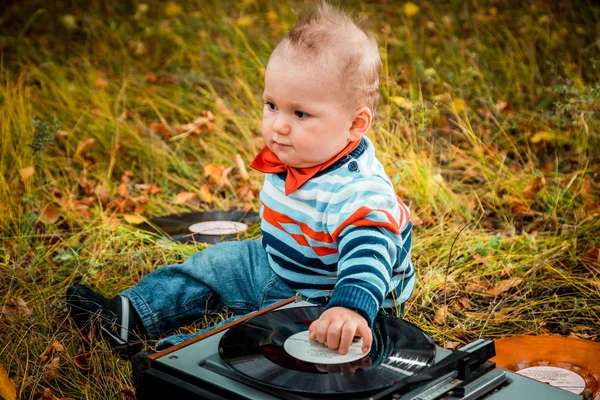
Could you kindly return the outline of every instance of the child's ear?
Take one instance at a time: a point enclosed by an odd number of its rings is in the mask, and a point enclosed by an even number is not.
[[[367,133],[371,126],[373,115],[372,111],[367,107],[360,107],[356,112],[355,117],[353,121],[350,130],[350,137],[351,141],[355,141],[361,139],[363,135]]]

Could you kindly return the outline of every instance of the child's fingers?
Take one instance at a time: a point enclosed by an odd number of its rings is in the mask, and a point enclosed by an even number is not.
[[[357,331],[357,327],[355,323],[348,321],[343,325],[341,336],[338,352],[343,355],[347,353],[351,345],[355,335]]]
[[[360,324],[357,329],[357,335],[362,337],[363,339],[362,351],[365,353],[369,351],[371,347],[373,339],[371,330],[367,324]]]

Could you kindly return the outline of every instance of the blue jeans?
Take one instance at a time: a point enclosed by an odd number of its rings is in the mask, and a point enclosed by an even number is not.
[[[265,250],[259,240],[250,241],[225,242],[214,245],[192,255],[185,262],[161,267],[146,276],[134,287],[123,291],[120,295],[127,297],[138,313],[148,333],[150,339],[156,339],[163,333],[193,322],[208,312],[214,312],[226,307],[236,315],[218,324],[189,335],[182,334],[169,336],[158,343],[157,349],[169,347],[236,319],[248,313],[271,305],[295,295],[295,291],[280,280],[270,267]]]

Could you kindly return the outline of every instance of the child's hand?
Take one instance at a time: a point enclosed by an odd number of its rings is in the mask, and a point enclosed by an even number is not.
[[[309,328],[309,340],[316,340],[321,343],[326,344],[329,349],[338,349],[338,352],[343,355],[347,353],[355,336],[359,336],[363,338],[363,342],[362,349],[363,353],[369,352],[372,342],[372,333],[367,322],[361,315],[354,311],[343,307],[332,307],[321,314],[320,318],[312,322]]]

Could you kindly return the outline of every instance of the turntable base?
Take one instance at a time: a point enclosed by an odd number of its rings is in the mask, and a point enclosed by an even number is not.
[[[171,398],[194,399],[247,399],[266,400],[287,399],[294,400],[343,398],[350,400],[378,398],[425,400],[446,399],[450,400],[486,398],[492,400],[529,400],[533,399],[556,400],[575,400],[583,397],[496,367],[478,380],[487,383],[500,376],[507,378],[504,385],[483,395],[476,391],[462,397],[451,393],[441,393],[430,390],[383,397],[369,392],[339,395],[309,395],[261,385],[240,375],[231,369],[222,361],[218,351],[220,339],[228,330],[224,330],[204,338],[168,351],[155,354],[150,361],[150,368],[146,370],[143,382],[143,390],[138,393],[138,399],[145,400]],[[436,363],[453,353],[438,347],[435,358]],[[302,301],[285,305],[279,308],[313,305]]]

